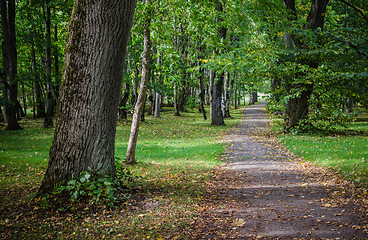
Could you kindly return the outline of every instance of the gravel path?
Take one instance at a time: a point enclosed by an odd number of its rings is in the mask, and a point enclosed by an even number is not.
[[[201,218],[206,224],[206,231],[199,237],[203,239],[368,239],[367,228],[367,218],[365,210],[353,201],[344,189],[350,185],[327,171],[303,162],[280,145],[278,141],[269,134],[269,117],[262,109],[266,103],[262,103],[245,109],[244,114],[245,118],[239,126],[235,128],[226,140],[230,145],[224,157],[229,163],[215,176],[212,183],[214,191],[209,209],[207,209]]]

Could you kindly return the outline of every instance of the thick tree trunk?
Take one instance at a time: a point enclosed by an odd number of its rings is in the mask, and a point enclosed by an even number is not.
[[[285,123],[285,132],[292,128],[298,125],[299,122],[307,117],[309,109],[309,100],[313,92],[314,83],[303,83],[293,84],[290,76],[285,77],[287,88],[292,89],[294,88],[299,89],[300,93],[297,96],[289,98],[286,107],[284,119]],[[319,28],[323,31],[324,26],[324,22],[327,5],[330,0],[316,0],[312,2],[311,7],[307,19],[308,25],[304,28],[308,29],[315,30]],[[285,43],[288,48],[293,48],[292,44],[295,44],[297,48],[309,50],[309,44],[308,40],[302,39],[296,35],[291,35],[292,39],[285,39]],[[297,20],[297,14],[295,6],[295,0],[284,0],[286,7],[289,11],[289,20]],[[312,68],[317,68],[319,64],[318,60],[301,59],[301,64],[305,64]]]
[[[224,80],[224,74],[219,74],[218,77],[218,79],[215,85],[214,93],[213,106],[213,114],[211,124],[212,125],[218,126],[225,125],[221,107],[223,90]]]
[[[180,113],[181,112],[187,112],[186,107],[186,103],[187,103],[190,92],[190,88],[188,82],[185,80],[183,83],[184,86],[182,87],[181,92],[179,95],[179,105],[178,105]],[[184,74],[183,78],[184,76],[185,78],[188,77]]]
[[[2,32],[3,40],[3,53],[4,77],[3,75],[4,83],[4,92],[7,91],[4,95],[6,101],[4,109],[7,126],[7,130],[17,130],[22,129],[19,125],[17,119],[17,110],[18,84],[16,79],[17,71],[17,54],[16,43],[15,20],[15,0],[10,0],[6,1],[0,1],[1,15]]]
[[[144,110],[146,99],[146,95],[147,87],[149,79],[150,68],[149,63],[150,65],[150,52],[151,48],[150,29],[151,16],[152,12],[151,5],[151,0],[146,0],[146,4],[147,12],[145,15],[144,24],[144,41],[142,57],[142,73],[141,78],[140,89],[136,104],[134,110],[131,129],[128,145],[126,156],[126,162],[130,164],[136,163],[135,154],[136,147],[140,122],[140,118]]]
[[[311,84],[303,84],[303,86],[298,86],[304,89],[299,97],[291,98],[288,102],[286,106],[284,120],[285,126],[285,130],[287,131],[291,128],[297,126],[300,121],[307,118],[309,110],[309,100],[311,95],[313,91],[313,85]]]
[[[103,175],[115,173],[115,167],[114,150],[117,115],[123,75],[123,68],[127,44],[136,2],[135,0],[118,1],[108,0],[89,1],[85,0],[76,0],[74,6],[68,30],[68,36],[65,53],[62,83],[58,105],[58,115],[53,144],[50,151],[50,159],[46,173],[40,188],[40,193],[51,191],[56,183],[62,184],[74,177],[78,177],[82,171],[88,171],[89,168]]]
[[[49,0],[46,1],[45,12],[45,40],[46,44],[45,53],[45,62],[46,84],[46,113],[44,121],[44,127],[47,128],[53,127],[53,110],[54,112],[53,103],[53,96],[52,91],[53,93],[51,82],[51,70],[52,66],[51,57],[51,11],[49,5],[48,7],[49,1]]]

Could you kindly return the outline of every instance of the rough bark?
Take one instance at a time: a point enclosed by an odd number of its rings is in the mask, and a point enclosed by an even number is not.
[[[211,125],[219,126],[224,125],[225,125],[221,107],[223,90],[224,80],[224,74],[222,73],[223,74],[218,74],[218,79],[215,85],[214,93],[213,106],[213,115],[211,121]]]
[[[15,19],[15,0],[10,0],[6,1],[0,1],[0,8],[2,29],[3,43],[3,56],[4,74],[3,72],[4,95],[6,102],[4,107],[5,117],[7,125],[7,130],[17,130],[22,129],[18,123],[17,118],[17,111],[18,85],[16,78],[17,72],[17,55],[16,42]]]
[[[151,0],[146,0],[146,5],[147,11],[145,15],[144,24],[144,40],[142,58],[142,72],[140,85],[140,89],[136,104],[134,110],[131,129],[128,145],[126,156],[126,162],[130,164],[136,163],[135,154],[136,147],[138,136],[140,122],[140,118],[144,110],[146,99],[146,94],[148,82],[149,82],[150,64],[151,41],[150,36],[150,26],[152,10],[151,7]]]
[[[46,173],[40,188],[40,193],[51,191],[56,183],[64,183],[74,177],[79,176],[81,172],[91,169],[98,172],[102,175],[114,175],[115,169],[114,148],[118,106],[121,93],[121,87],[123,75],[123,68],[127,44],[136,2],[135,0],[118,1],[108,0],[89,1],[85,0],[75,0],[72,16],[69,24],[62,81],[58,106],[58,112],[53,144],[50,151],[50,159]]]

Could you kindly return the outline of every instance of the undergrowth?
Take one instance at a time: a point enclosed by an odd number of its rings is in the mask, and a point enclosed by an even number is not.
[[[201,114],[196,112],[182,113],[182,117],[174,117],[171,108],[164,108],[159,119],[148,115],[141,126],[137,145],[136,158],[138,162],[127,170],[120,159],[116,166],[123,168],[119,179],[99,178],[91,172],[87,171],[76,177],[63,187],[59,187],[55,193],[63,195],[65,199],[44,196],[34,199],[47,166],[48,154],[52,141],[52,130],[43,130],[41,121],[26,120],[21,123],[24,130],[15,132],[9,131],[0,131],[0,194],[1,200],[0,239],[101,239],[105,238],[120,239],[189,239],[193,237],[192,225],[205,189],[205,184],[215,167],[222,163],[219,157],[225,150],[220,137],[241,119],[241,110],[231,110],[232,118],[225,120],[226,126],[218,127],[211,126],[209,120],[204,121]],[[124,159],[131,125],[129,120],[119,120],[116,136],[115,156]],[[138,176],[139,183],[127,184],[129,178]]]

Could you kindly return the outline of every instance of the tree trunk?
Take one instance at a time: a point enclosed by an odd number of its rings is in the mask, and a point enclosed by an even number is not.
[[[221,125],[225,125],[223,117],[222,109],[221,108],[222,100],[224,85],[224,73],[219,73],[218,75],[218,79],[215,85],[214,94],[212,114],[212,120],[211,125],[219,126]],[[218,0],[216,6],[216,10],[219,14],[219,16],[217,20],[219,26],[218,33],[219,37],[224,41],[226,37],[227,32],[227,28],[223,27],[223,20],[221,15],[224,10],[223,2]]]
[[[118,1],[108,0],[91,1],[83,0],[75,0],[73,11],[69,24],[62,81],[58,105],[58,112],[53,144],[50,151],[50,159],[46,173],[41,185],[39,193],[50,192],[56,184],[62,184],[74,177],[78,177],[82,171],[92,170],[100,173],[100,175],[115,174],[115,165],[114,152],[117,115],[123,76],[123,68],[127,44],[136,2],[135,0]]]
[[[204,75],[205,73],[203,68],[200,68],[199,83],[199,110],[202,114],[204,120],[207,120],[206,111],[204,107],[205,99],[205,94],[203,81],[204,79]],[[203,65],[202,64],[202,62],[200,60],[199,66]]]
[[[249,105],[253,105],[258,102],[258,95],[257,91],[253,91],[249,93]]]
[[[224,125],[225,125],[221,107],[223,90],[224,80],[224,74],[219,74],[218,77],[218,79],[215,85],[214,93],[213,106],[213,113],[211,125],[219,126]]]
[[[45,40],[46,44],[45,53],[45,62],[46,84],[46,113],[44,121],[44,127],[47,128],[53,127],[53,109],[54,111],[53,104],[53,98],[51,80],[51,70],[52,66],[51,59],[51,11],[49,5],[48,7],[49,1],[49,0],[46,1],[45,11],[44,16],[45,14]]]
[[[156,118],[160,118],[161,101],[161,96],[159,92],[156,92],[155,101],[154,107],[155,105],[154,115]]]
[[[55,87],[54,91],[56,100],[57,100],[59,95],[60,79],[60,75],[59,58],[59,51],[57,46],[55,47],[54,48],[54,65],[55,83]],[[58,39],[58,27],[57,23],[55,23],[54,30],[54,42],[57,43]]]
[[[157,89],[155,92],[155,98],[154,111],[154,115],[156,118],[160,118],[161,104],[161,95],[159,91]],[[157,51],[157,66],[160,66],[161,62],[161,56],[158,50]],[[157,72],[157,82],[161,84],[162,82],[161,71]]]
[[[179,111],[178,96],[178,89],[176,81],[174,84],[174,116],[181,116]]]
[[[287,76],[285,79],[287,88],[295,92],[297,88],[301,93],[296,96],[289,98],[289,99],[286,105],[284,120],[285,124],[284,128],[286,132],[287,131],[292,128],[298,125],[299,122],[304,119],[308,116],[309,106],[309,100],[313,92],[314,83],[303,83],[293,84],[292,76]],[[307,29],[315,30],[319,27],[323,32],[324,23],[324,19],[328,2],[330,0],[316,0],[311,2],[312,4],[307,19],[308,24],[304,27]],[[292,41],[285,38],[285,43],[288,48],[293,48],[292,44],[295,44],[297,48],[309,50],[309,44],[308,40],[302,39],[297,35],[291,35]],[[286,7],[289,11],[288,20],[297,20],[297,14],[295,6],[295,0],[284,0]],[[312,68],[317,68],[319,64],[318,59],[311,60],[302,58],[300,61],[301,64],[305,64]]]
[[[127,113],[126,104],[128,100],[130,91],[130,86],[128,82],[125,83],[125,88],[124,93],[121,99],[119,107],[119,117],[123,119],[127,119]]]
[[[210,113],[210,116],[211,120],[215,117],[213,116],[214,112],[214,86],[215,72],[212,70],[210,70],[209,83],[209,87],[208,91],[209,97]]]
[[[0,1],[1,13],[2,34],[3,38],[3,59],[4,71],[3,75],[4,85],[4,95],[6,103],[4,108],[5,116],[6,121],[8,130],[17,130],[22,129],[19,125],[17,119],[17,110],[18,84],[16,79],[17,71],[17,55],[16,42],[15,19],[15,0],[10,0],[6,1]]]
[[[31,66],[33,79],[34,83],[35,95],[35,100],[36,112],[37,112],[36,116],[37,118],[41,118],[45,117],[45,107],[44,102],[42,96],[42,90],[40,84],[39,77],[36,68],[36,55],[35,51],[34,40],[32,36],[31,47]],[[34,34],[33,33],[34,37],[36,34],[34,30],[33,32]]]
[[[151,48],[150,29],[150,25],[152,12],[151,5],[151,0],[146,0],[146,7],[147,11],[145,15],[144,24],[144,41],[142,57],[142,73],[141,78],[140,89],[137,101],[134,110],[131,129],[128,145],[126,156],[126,162],[130,164],[136,163],[135,154],[136,147],[138,135],[140,121],[139,120],[144,110],[146,99],[146,95],[147,87],[149,79],[150,68],[149,63],[150,65],[150,52]]]

